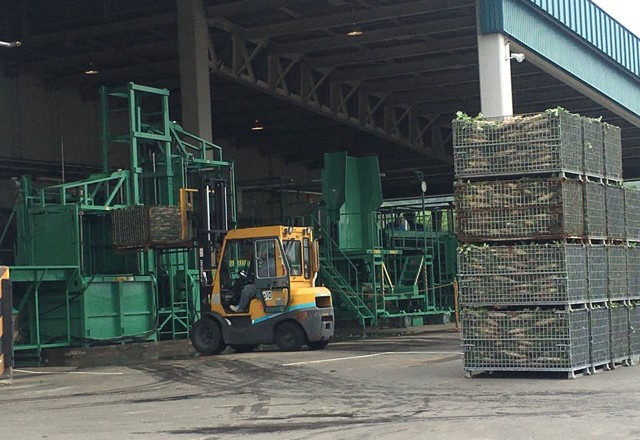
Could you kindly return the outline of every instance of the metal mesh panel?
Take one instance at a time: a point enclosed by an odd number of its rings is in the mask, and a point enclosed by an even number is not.
[[[621,186],[606,185],[605,189],[606,197],[607,223],[607,234],[609,238],[622,239],[625,237],[625,215],[624,190]]]
[[[584,161],[584,170],[586,174],[599,177],[604,177],[604,157],[603,134],[602,123],[594,119],[583,117],[583,129]]]
[[[611,357],[614,361],[629,357],[629,332],[628,311],[624,304],[618,303],[612,303],[610,310],[611,340]]]
[[[589,362],[589,319],[587,310],[566,311],[553,309],[548,310],[492,311],[484,309],[464,309],[462,315],[462,325],[464,345],[464,367],[468,370],[515,370],[567,371],[586,367]]]
[[[631,246],[627,248],[627,294],[629,299],[640,299],[640,247],[636,246]]]
[[[587,248],[588,287],[589,294],[588,296],[590,301],[605,301],[608,297],[608,277],[607,270],[608,266],[607,253],[607,248],[603,245],[588,245]]]
[[[605,200],[605,187],[603,184],[594,182],[584,182],[584,191],[585,231],[587,235],[593,238],[605,238],[607,233],[607,220]]]
[[[603,128],[604,159],[605,161],[605,177],[612,180],[622,180],[622,161],[621,130],[619,127],[604,123]]]
[[[586,251],[584,246],[577,244],[548,244],[543,245],[491,246],[466,246],[462,248],[458,259],[460,298],[461,304],[471,306],[494,305],[561,304],[586,302],[587,276]]]
[[[454,167],[456,176],[463,178],[567,171],[582,174],[583,168],[581,121],[579,116],[565,112],[553,112],[516,116],[506,120],[453,120]]]
[[[625,227],[627,240],[634,241],[640,241],[640,191],[630,188],[624,188],[625,214]]]
[[[512,239],[547,239],[582,236],[584,231],[583,216],[583,191],[581,182],[563,179],[524,179],[520,180],[456,183],[455,188],[455,197],[457,212],[457,232],[459,240],[471,242]]]
[[[608,276],[608,298],[611,300],[625,300],[628,298],[627,287],[627,247],[622,245],[612,245],[607,247],[607,256],[608,266],[607,270]]]
[[[634,302],[629,309],[629,346],[630,356],[635,356],[640,355],[640,302]]]
[[[610,351],[610,331],[609,310],[605,307],[590,309],[590,349],[591,363],[596,366],[607,363],[611,360]]]

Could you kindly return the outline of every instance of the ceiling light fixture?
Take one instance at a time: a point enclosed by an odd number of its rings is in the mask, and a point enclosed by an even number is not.
[[[258,119],[256,119],[251,127],[251,131],[260,131],[264,130],[265,127],[263,125]]]
[[[347,33],[346,35],[351,36],[359,36],[363,35],[363,31],[358,27],[354,23],[352,27]]]
[[[87,67],[84,71],[84,74],[87,75],[95,75],[99,73],[99,69],[98,71],[93,64],[94,63],[89,63]]]

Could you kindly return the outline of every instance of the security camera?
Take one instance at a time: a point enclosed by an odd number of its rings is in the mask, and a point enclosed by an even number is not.
[[[19,41],[14,41],[10,42],[0,41],[0,47],[13,48],[20,47],[22,43]]]
[[[509,59],[512,59],[519,63],[522,63],[525,59],[525,55],[522,53],[512,53]]]

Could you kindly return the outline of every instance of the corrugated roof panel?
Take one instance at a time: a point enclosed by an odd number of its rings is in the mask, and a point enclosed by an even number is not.
[[[524,3],[529,3],[535,6],[543,13],[548,15],[571,30],[575,34],[601,51],[622,66],[636,75],[640,77],[640,37],[634,34],[610,16],[590,0],[524,0]],[[504,0],[480,0],[480,21],[482,33],[500,32],[504,30],[505,3],[511,3]]]
[[[637,61],[640,56],[639,44],[640,38],[607,14],[595,4],[589,0],[528,0],[573,31],[578,35],[599,49],[627,69],[640,76],[640,72]]]

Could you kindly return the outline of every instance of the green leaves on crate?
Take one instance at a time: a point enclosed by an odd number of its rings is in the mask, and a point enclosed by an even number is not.
[[[459,121],[470,122],[482,121],[484,118],[481,112],[476,117],[472,117],[461,111],[457,111],[459,112],[456,112],[456,119]]]
[[[554,115],[552,116],[557,116],[562,112],[566,112],[568,111],[564,108],[560,106],[557,107],[545,110],[544,114]]]
[[[490,246],[486,243],[485,243],[481,245],[467,244],[460,245],[458,248],[458,253],[462,255],[466,255],[470,252],[480,249],[485,249],[489,247]]]

